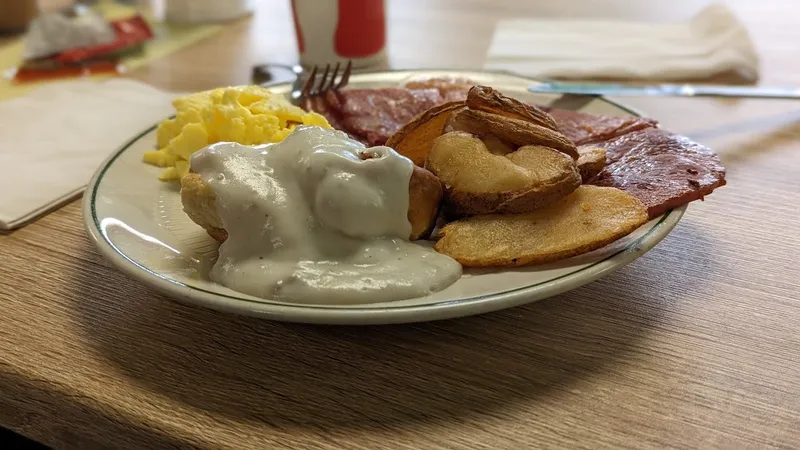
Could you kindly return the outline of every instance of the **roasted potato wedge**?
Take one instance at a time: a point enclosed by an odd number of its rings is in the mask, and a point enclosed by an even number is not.
[[[493,213],[517,213],[530,211],[547,206],[569,194],[582,183],[575,163],[569,156],[546,146],[524,146],[506,154],[497,154],[490,151],[484,141],[468,133],[456,131],[444,134],[435,140],[425,165],[445,184],[444,212],[451,217]]]
[[[423,168],[415,166],[409,184],[409,203],[408,218],[412,227],[410,239],[415,240],[428,237],[433,229],[437,220],[443,194],[443,189],[441,181],[429,171]],[[204,228],[210,236],[219,242],[224,242],[228,236],[216,209],[216,196],[212,189],[198,174],[190,172],[181,179],[181,198],[184,210],[192,221]]]
[[[472,87],[467,94],[466,104],[469,108],[499,115],[531,122],[542,127],[552,130],[558,130],[557,125],[552,117],[547,113],[540,109],[503,95],[499,92],[490,87],[477,85]]]
[[[463,102],[450,102],[432,108],[417,116],[390,137],[385,145],[394,149],[402,155],[410,159],[417,165],[422,167],[434,139],[442,134],[445,125],[454,112],[465,107]]]
[[[455,259],[465,267],[510,267],[545,263],[585,253],[602,247],[631,233],[648,220],[647,210],[639,200],[627,193],[618,189],[593,186],[581,186],[574,192],[560,201],[546,208],[523,214],[493,214],[470,217],[446,224],[438,233],[440,238],[435,245],[436,250]]]
[[[586,183],[600,173],[606,167],[606,151],[601,147],[590,145],[584,145],[577,148],[579,155],[577,162],[578,169],[580,173],[583,183]]]
[[[575,145],[559,131],[547,128],[525,120],[468,108],[453,112],[445,129],[467,131],[479,136],[496,136],[504,142],[517,147],[527,145],[542,145],[553,148],[564,153],[577,160],[579,156]]]

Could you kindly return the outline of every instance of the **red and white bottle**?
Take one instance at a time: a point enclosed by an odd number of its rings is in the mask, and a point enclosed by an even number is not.
[[[386,44],[386,21],[384,0],[291,0],[301,65],[308,67],[352,60],[354,68],[383,68],[387,67]]]

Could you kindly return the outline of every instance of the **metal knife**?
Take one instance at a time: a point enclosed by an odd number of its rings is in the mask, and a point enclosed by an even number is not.
[[[628,84],[608,83],[547,82],[528,86],[529,91],[539,93],[586,95],[594,96],[601,95],[626,96],[667,96],[690,97],[704,96],[719,97],[781,99],[800,99],[800,88],[763,87],[753,86],[704,85],[686,84],[632,85]]]

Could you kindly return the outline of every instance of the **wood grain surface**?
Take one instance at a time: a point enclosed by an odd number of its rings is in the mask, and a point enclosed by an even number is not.
[[[800,104],[790,102],[665,99],[636,99],[629,103],[661,121],[664,127],[690,135],[718,150],[729,170],[728,186],[692,206],[674,232],[648,254],[614,274],[575,291],[523,307],[475,317],[427,324],[380,327],[322,327],[274,323],[179,305],[120,273],[98,255],[85,237],[78,201],[16,232],[0,236],[0,424],[56,448],[363,449],[680,448],[797,448],[800,441],[800,281],[797,261],[800,250]],[[389,50],[393,67],[479,67],[489,43],[494,22],[503,17],[538,16],[624,17],[661,21],[685,19],[705,3],[701,1],[569,1],[400,0],[389,2]],[[159,87],[187,90],[248,82],[252,63],[293,61],[296,56],[287,1],[262,2],[254,19],[235,23],[219,35],[131,74]],[[800,85],[798,57],[800,3],[781,0],[730,1],[747,25],[762,57],[763,83]]]

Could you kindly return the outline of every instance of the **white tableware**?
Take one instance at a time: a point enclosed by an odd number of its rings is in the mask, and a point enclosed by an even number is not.
[[[142,154],[155,146],[155,125],[133,138],[103,163],[88,186],[84,199],[84,220],[89,236],[101,253],[126,274],[182,302],[224,311],[283,321],[332,324],[380,324],[434,320],[477,314],[520,305],[571,290],[604,276],[629,263],[651,249],[673,229],[685,212],[686,206],[671,211],[649,222],[627,237],[597,251],[546,265],[506,270],[466,270],[464,276],[452,286],[430,296],[394,302],[353,305],[318,305],[280,302],[247,296],[213,283],[205,277],[215,255],[216,243],[183,213],[177,186],[157,180],[160,169],[142,163]],[[527,88],[534,80],[504,73],[422,70],[365,73],[352,75],[349,88],[398,86],[412,79],[448,76],[468,78],[525,101],[549,104],[556,96],[529,93]],[[612,115],[638,115],[635,111],[598,97],[581,108],[584,112]],[[275,91],[288,94],[291,84],[283,83],[272,87]]]

